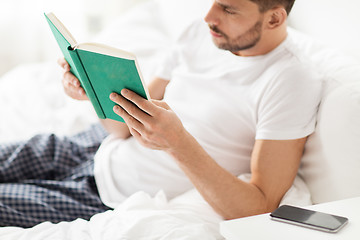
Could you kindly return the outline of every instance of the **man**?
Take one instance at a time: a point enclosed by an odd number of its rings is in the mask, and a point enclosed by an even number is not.
[[[134,192],[141,190],[153,194],[162,189],[171,198],[195,186],[209,204],[225,219],[232,219],[271,211],[275,209],[295,178],[303,151],[307,136],[313,132],[317,107],[320,100],[320,80],[301,60],[301,54],[286,33],[286,20],[294,1],[278,0],[215,0],[205,19],[208,27],[202,23],[194,23],[179,40],[179,46],[168,56],[159,70],[158,75],[149,85],[151,100],[146,100],[126,89],[108,96],[116,103],[113,111],[125,119],[126,124],[106,119],[101,122],[110,135],[102,144],[95,157],[95,168],[96,190],[93,181],[89,192],[84,203],[76,191],[68,196],[74,195],[80,209],[93,208],[100,212],[107,209],[95,200],[98,190],[102,201],[109,207],[114,207]],[[63,60],[59,60],[60,65],[66,70],[63,80],[65,92],[73,98],[83,100],[87,98],[77,79],[69,72],[69,65]],[[78,166],[86,165],[86,176],[91,176],[91,162],[93,155],[84,153],[93,151],[79,147],[75,140],[70,145],[78,155],[86,155]],[[83,179],[84,171],[75,164],[72,174],[68,174],[66,180]],[[237,176],[250,171],[252,175],[250,182],[241,181]],[[82,218],[68,200],[62,210],[66,212],[68,207]],[[63,219],[52,213],[48,220],[58,221]],[[71,151],[66,158],[71,159]],[[62,145],[58,139],[56,145]],[[67,191],[65,186],[61,191]],[[56,175],[55,169],[51,174]]]
[[[293,52],[288,58],[281,55],[292,47],[290,43],[284,42],[287,36],[286,25],[287,15],[293,5],[293,1],[268,1],[216,0],[205,19],[209,26],[213,41],[217,47],[232,52],[232,56],[227,56],[223,58],[226,63],[218,63],[224,53],[215,52],[209,63],[205,61],[208,56],[198,56],[212,51],[203,41],[202,32],[197,28],[190,29],[180,42],[183,46],[177,58],[187,62],[175,62],[173,55],[166,61],[166,65],[189,64],[196,70],[183,71],[180,77],[170,71],[163,70],[160,74],[164,78],[157,78],[148,86],[152,99],[163,99],[165,91],[170,94],[164,99],[172,108],[162,101],[146,101],[128,90],[123,90],[120,95],[114,93],[109,97],[119,105],[114,108],[115,112],[125,119],[126,125],[110,122],[104,124],[109,131],[121,138],[132,136],[142,145],[148,148],[161,150],[170,156],[214,209],[227,219],[267,212],[276,208],[285,192],[289,189],[296,174],[307,136],[313,131],[315,114],[319,99],[319,84],[307,71],[304,65],[294,59]],[[95,174],[100,191],[100,196],[104,192],[103,200],[107,203],[120,201],[122,193],[130,194],[140,183],[127,191],[126,186],[108,187],[117,185],[148,170],[144,165],[153,164],[156,160],[146,164],[138,154],[134,161],[140,162],[136,167],[145,169],[127,177],[117,177],[123,174],[121,170],[127,158],[122,161],[123,147],[121,153],[99,156],[99,173]],[[233,158],[224,154],[212,153],[213,149],[220,151],[226,147],[220,141],[227,141],[238,146],[228,152],[251,157],[251,168],[252,178],[250,183],[246,183],[236,178],[235,173],[240,173],[239,167],[223,169],[231,161],[242,161],[241,157]],[[212,75],[203,73],[198,77],[201,67],[209,71],[217,67],[217,63],[228,68],[240,68],[227,73],[243,74],[231,80],[224,78],[217,82],[207,79],[192,79]],[[221,112],[226,105],[231,105],[233,100],[256,109],[252,112],[242,108],[243,114],[258,114],[247,122],[236,115],[224,126],[232,111],[237,111],[235,103],[228,112]],[[199,131],[210,131],[188,122],[199,122],[212,121],[216,114],[225,114],[225,119],[216,119],[218,124],[209,124],[208,128],[216,128],[220,131],[208,136]],[[236,94],[244,94],[246,90],[261,96],[242,98]],[[113,179],[107,179],[111,169],[102,167],[101,164],[113,166]],[[224,127],[230,131],[239,130],[237,134],[247,136],[226,135]],[[181,181],[174,181],[179,191],[187,189]],[[170,194],[173,190],[166,184],[157,183]],[[219,103],[225,94],[235,94],[220,105]],[[155,182],[156,176],[152,175],[148,178],[144,177],[143,182]],[[218,137],[213,144],[207,138],[223,134],[226,138]],[[251,135],[246,127],[236,127],[242,124],[252,124]],[[164,171],[171,171],[174,166],[163,168],[156,166]],[[248,71],[254,71],[250,77],[244,74]],[[156,156],[163,161],[167,161],[166,157]],[[122,143],[129,149],[132,144]],[[261,60],[253,56],[263,56]],[[241,72],[241,64],[246,65]],[[77,87],[73,96],[77,97]],[[266,63],[271,60],[279,63]],[[252,105],[249,100],[258,102]],[[210,88],[204,85],[215,85]],[[181,114],[180,120],[176,114]],[[178,68],[171,69],[179,72]]]

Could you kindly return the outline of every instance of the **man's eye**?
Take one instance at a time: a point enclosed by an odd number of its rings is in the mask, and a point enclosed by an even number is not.
[[[235,14],[235,12],[226,8],[224,8],[224,12],[231,15],[234,14]]]

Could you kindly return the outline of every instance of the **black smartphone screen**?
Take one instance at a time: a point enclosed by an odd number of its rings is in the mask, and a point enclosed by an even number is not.
[[[309,210],[288,205],[283,205],[270,214],[273,220],[283,221],[294,224],[312,228],[329,232],[336,232],[344,225],[348,222],[348,219],[344,217],[333,215],[315,211]]]

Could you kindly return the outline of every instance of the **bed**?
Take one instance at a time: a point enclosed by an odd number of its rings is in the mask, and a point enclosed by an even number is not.
[[[8,227],[0,228],[0,239],[28,240],[49,239],[148,239],[223,239],[219,232],[219,223],[224,220],[211,209],[196,190],[193,189],[173,199],[168,199],[164,192],[160,191],[155,196],[151,196],[144,192],[137,192],[113,210],[93,216],[89,221],[80,219],[70,222],[63,222],[56,224],[46,222],[29,229],[24,229],[16,227]],[[60,135],[68,135],[81,131],[98,120],[89,102],[80,102],[69,99],[62,91],[61,80],[61,71],[55,62],[31,64],[19,66],[9,72],[0,79],[0,103],[2,115],[0,122],[0,142],[16,140],[29,137],[36,133],[47,132],[54,132]],[[191,0],[176,1],[172,0],[149,0],[119,18],[101,32],[94,41],[100,42],[133,52],[137,55],[145,79],[149,79],[153,75],[157,60],[172,46],[179,35],[191,22],[205,14],[212,1],[208,0],[197,0],[196,4]],[[308,205],[314,203],[311,188],[304,192],[304,181],[298,176],[293,185],[281,202],[301,206]],[[293,29],[289,29],[299,36],[299,40],[307,47],[307,51],[311,52],[314,48],[312,40]],[[355,65],[351,60],[345,59],[341,64]],[[250,178],[249,174],[238,176],[247,182]],[[320,53],[314,61],[320,62],[325,53]],[[325,202],[330,199],[320,199]],[[121,29],[121,34],[116,29]],[[311,159],[308,153],[307,157]]]

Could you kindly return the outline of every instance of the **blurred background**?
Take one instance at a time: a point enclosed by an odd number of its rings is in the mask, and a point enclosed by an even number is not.
[[[48,26],[43,14],[49,12],[54,12],[70,31],[78,42],[89,42],[106,24],[110,22],[117,16],[123,14],[135,6],[148,0],[43,0],[0,0],[0,36],[1,40],[0,49],[0,77],[6,72],[19,64],[23,64],[42,61],[56,61],[61,54]]]
[[[20,64],[48,61],[56,61],[61,54],[59,49],[43,15],[48,12],[54,12],[70,31],[79,43],[92,41],[96,34],[118,16],[125,14],[137,5],[152,1],[158,2],[163,8],[162,13],[169,29],[185,25],[188,16],[198,15],[198,9],[190,2],[195,1],[211,2],[211,0],[101,0],[0,0],[0,35],[1,39],[0,50],[0,77],[7,71]],[[353,29],[353,23],[357,22],[360,3],[356,0],[344,0],[340,3],[336,0],[302,0],[296,2],[290,17],[290,25],[326,43],[360,59],[358,39],[360,38],[360,31]],[[328,11],[319,11],[325,4]],[[340,6],[358,6],[352,8]],[[313,7],[309,9],[309,2]],[[157,14],[152,12],[147,14]]]

